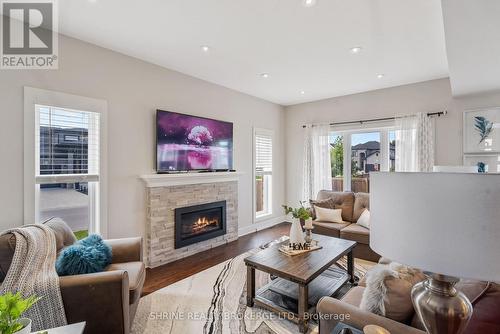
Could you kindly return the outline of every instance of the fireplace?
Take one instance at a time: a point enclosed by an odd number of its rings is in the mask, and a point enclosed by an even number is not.
[[[220,201],[211,203],[179,208],[175,208],[175,248],[177,249],[192,244],[217,237],[226,234],[226,201]]]

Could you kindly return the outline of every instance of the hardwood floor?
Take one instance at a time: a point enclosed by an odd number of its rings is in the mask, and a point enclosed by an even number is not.
[[[258,247],[266,243],[288,234],[290,226],[288,223],[282,223],[273,227],[240,237],[239,239],[230,243],[181,259],[153,269],[147,269],[146,279],[143,290],[142,295],[146,295],[211,267],[234,257],[247,251]]]

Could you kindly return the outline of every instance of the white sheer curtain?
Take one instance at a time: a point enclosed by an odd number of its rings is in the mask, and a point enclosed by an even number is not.
[[[395,167],[397,172],[431,172],[434,164],[434,133],[435,131],[434,120],[425,113],[420,113],[396,119],[396,148]]]
[[[331,171],[330,142],[329,138],[330,132],[330,125],[311,125],[306,127],[305,144],[304,142],[303,183],[303,187],[302,200],[307,201],[310,199],[315,199],[319,191],[324,189],[328,190],[332,190]]]

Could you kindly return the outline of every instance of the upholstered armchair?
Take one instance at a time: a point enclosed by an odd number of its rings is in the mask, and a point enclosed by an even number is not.
[[[86,321],[85,334],[126,334],[130,332],[130,327],[136,312],[145,278],[145,267],[142,261],[142,237],[133,238],[105,240],[112,248],[113,256],[112,263],[102,272],[89,274],[60,277],[60,285],[63,302],[68,323]],[[43,223],[55,230],[57,249],[58,254],[63,248],[77,242],[70,228],[61,219],[53,219]],[[8,234],[0,237],[0,281],[3,281],[11,263],[15,248],[15,236]]]

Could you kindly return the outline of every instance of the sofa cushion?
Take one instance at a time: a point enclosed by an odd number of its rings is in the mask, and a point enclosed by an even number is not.
[[[327,199],[319,200],[310,200],[310,206],[313,220],[316,219],[316,213],[315,206],[317,207],[331,209],[335,209],[335,205],[334,201],[330,198],[325,198]]]
[[[63,249],[58,256],[55,264],[57,272],[59,276],[77,275],[101,272],[111,263],[112,257],[112,252],[111,247],[104,242],[101,236],[93,234]]]
[[[144,263],[139,261],[134,262],[120,263],[114,263],[106,267],[105,271],[123,270],[128,273],[129,281],[129,289],[130,293],[129,304],[135,303],[140,297],[140,295],[145,278],[145,268]]]
[[[342,223],[323,222],[321,221],[313,221],[313,224],[314,228],[313,233],[339,238],[340,236],[340,230],[350,225],[351,224],[346,222]]]
[[[360,286],[356,286],[348,291],[341,299],[344,302],[354,306],[357,307],[360,305],[365,288]]]
[[[357,224],[351,224],[341,229],[340,234],[340,238],[355,241],[359,243],[365,244],[369,245],[369,229]]]
[[[339,223],[343,223],[342,216],[341,217],[342,211],[341,209],[331,209],[327,208],[315,207],[316,219],[318,221],[326,222]]]
[[[333,208],[338,208],[342,209],[342,217],[344,221],[349,222],[353,222],[354,193],[350,192],[337,192],[325,190],[321,190],[318,194],[317,200],[323,200],[331,198],[336,206]]]
[[[58,255],[62,249],[69,246],[73,245],[77,241],[75,236],[73,232],[66,222],[59,218],[52,218],[42,223],[52,229],[54,233],[56,241],[56,250]]]
[[[371,269],[367,274],[366,288],[363,292],[363,296],[360,305],[361,309],[380,315],[396,321],[409,324],[413,318],[414,310],[411,298],[411,290],[415,284],[425,279],[425,275],[421,271],[393,262],[389,265],[377,265]]]
[[[365,209],[369,209],[369,194],[367,193],[363,193],[359,192],[361,193],[355,193],[354,195],[353,216],[352,222],[355,223],[359,218]]]

